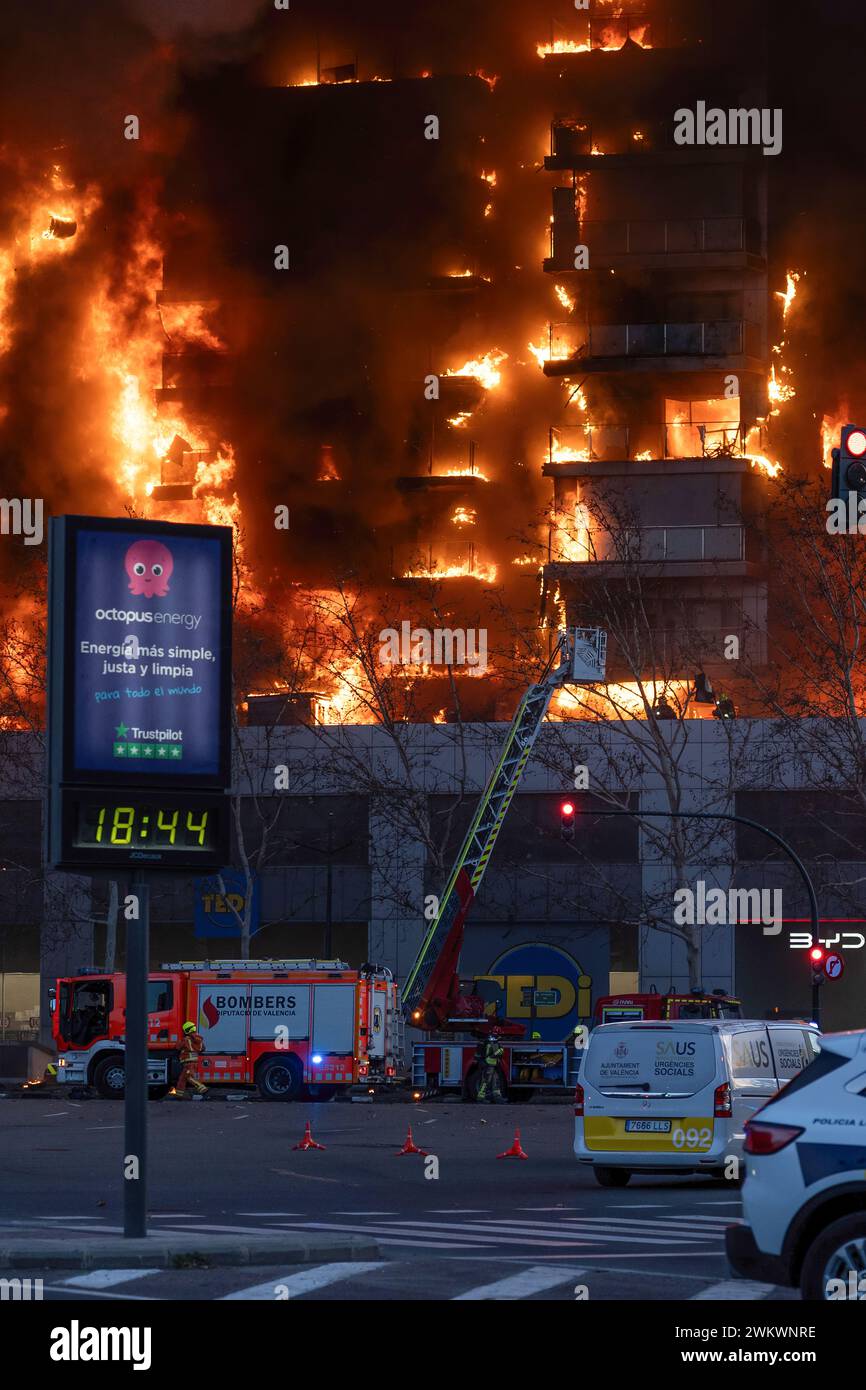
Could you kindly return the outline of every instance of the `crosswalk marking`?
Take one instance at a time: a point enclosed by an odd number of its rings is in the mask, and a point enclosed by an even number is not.
[[[77,1275],[65,1278],[60,1281],[64,1286],[71,1286],[98,1290],[107,1289],[122,1283],[160,1273],[159,1269],[98,1269],[85,1274]]]
[[[718,1278],[715,1283],[707,1272],[681,1274],[650,1266],[640,1267],[640,1261],[689,1257],[694,1251],[642,1252],[611,1254],[587,1252],[564,1263],[562,1246],[555,1254],[534,1253],[521,1256],[497,1252],[501,1277],[490,1280],[490,1246],[473,1247],[478,1253],[451,1254],[452,1243],[434,1243],[435,1258],[431,1250],[429,1265],[438,1265],[435,1297],[458,1301],[521,1301],[536,1298],[570,1300],[576,1284],[590,1283],[597,1297],[627,1301],[629,1294],[621,1282],[624,1274],[656,1279],[676,1297],[693,1301],[740,1301],[795,1297],[792,1291],[753,1281]],[[238,1287],[226,1293],[226,1272],[210,1271],[210,1286],[201,1287],[198,1274],[188,1273],[186,1289],[180,1287],[176,1271],[150,1269],[98,1270],[67,1275],[45,1286],[45,1292],[67,1299],[115,1301],[182,1300],[190,1296],[217,1301],[281,1301],[335,1297],[342,1301],[397,1296],[418,1268],[416,1251],[387,1258],[384,1254],[378,1260],[326,1262],[275,1268],[265,1282]],[[130,1291],[142,1280],[152,1280],[146,1296]],[[236,1268],[229,1277],[234,1285],[243,1285],[245,1271]],[[473,1282],[487,1275],[489,1282]]]
[[[545,1223],[515,1220],[510,1222],[427,1223],[423,1222],[401,1223],[408,1226],[437,1229],[449,1227],[462,1230],[472,1235],[486,1233],[501,1239],[506,1236],[523,1241],[525,1236],[536,1234],[543,1239],[541,1243],[565,1242],[572,1244],[588,1244],[603,1241],[621,1242],[636,1241],[640,1243],[666,1245],[671,1243],[670,1235],[654,1231],[644,1235],[630,1229],[623,1231],[619,1226],[609,1230],[598,1225],[584,1230],[577,1222],[564,1230],[562,1226]],[[677,1233],[676,1239],[684,1243],[703,1242],[708,1237],[697,1233]],[[525,1240],[527,1244],[536,1243],[531,1240]]]
[[[427,1246],[431,1248],[456,1248],[454,1231],[463,1232],[465,1239],[460,1244],[466,1244],[468,1248],[480,1248],[509,1242],[499,1235],[486,1236],[457,1224],[453,1230],[446,1227],[439,1232],[435,1225],[429,1230],[413,1233],[411,1228],[373,1223],[363,1225],[359,1223],[306,1222],[297,1224],[293,1229],[310,1229],[375,1235],[380,1244]],[[542,1244],[555,1244],[545,1240]],[[449,1246],[446,1241],[453,1242]]]
[[[654,1225],[648,1226],[646,1235],[637,1235],[638,1230],[644,1229],[644,1222],[638,1228],[636,1223],[602,1222],[590,1225],[578,1219],[549,1226],[545,1223],[533,1223],[518,1219],[506,1224],[509,1229],[513,1227],[546,1228],[566,1239],[577,1235],[589,1240],[597,1238],[623,1239],[631,1236],[649,1243],[658,1243],[669,1244],[671,1233],[663,1227],[659,1229]],[[706,1240],[711,1233],[694,1231],[676,1231],[675,1240],[689,1242]]]
[[[716,1283],[694,1295],[690,1301],[706,1301],[710,1300],[743,1301],[765,1298],[777,1286],[745,1280],[729,1280]]]
[[[124,1227],[119,1225],[95,1224],[81,1224],[77,1223],[73,1226],[65,1225],[61,1228],[64,1232],[79,1234],[96,1233],[101,1235],[122,1234]],[[42,1233],[50,1229],[49,1225],[37,1218],[30,1220],[17,1220],[4,1223],[4,1228],[29,1230]]]
[[[522,1299],[562,1284],[581,1279],[583,1270],[551,1266],[547,1267],[533,1266],[527,1269],[489,1284],[478,1286],[456,1296],[452,1301],[509,1300]]]
[[[585,1231],[577,1229],[563,1231],[557,1228],[547,1229],[542,1223],[516,1222],[506,1224],[481,1222],[408,1222],[368,1223],[304,1222],[285,1224],[293,1229],[306,1229],[347,1232],[374,1235],[382,1245],[408,1244],[440,1248],[444,1238],[448,1236],[487,1246],[515,1245],[552,1248],[579,1247],[585,1251],[587,1246],[603,1244],[640,1244],[664,1247],[676,1243],[693,1248],[706,1244],[710,1234],[678,1233],[674,1236],[657,1233],[646,1235],[631,1231],[609,1231],[595,1228]]]
[[[352,1277],[373,1272],[384,1267],[384,1261],[371,1262],[335,1262],[284,1275],[276,1275],[265,1283],[245,1288],[223,1296],[222,1301],[280,1301],[286,1298],[299,1297]]]
[[[694,1226],[696,1222],[701,1222],[706,1226],[738,1226],[741,1222],[740,1216],[669,1216],[666,1220],[673,1226]]]
[[[263,1235],[273,1233],[273,1229],[266,1226],[252,1226],[202,1223],[197,1223],[193,1225],[186,1225],[176,1228],[178,1233],[186,1234],[209,1233],[223,1233],[244,1235],[248,1234]],[[173,1227],[167,1226],[161,1228],[165,1233],[169,1233]]]

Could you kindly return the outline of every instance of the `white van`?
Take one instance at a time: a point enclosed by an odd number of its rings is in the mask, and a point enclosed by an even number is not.
[[[727,1157],[741,1155],[746,1121],[786,1083],[812,1061],[820,1049],[818,1028],[805,1023],[702,1020],[604,1024],[593,1029],[581,1064],[575,1096],[575,1153],[579,1162],[592,1166],[597,1180],[602,1186],[625,1187],[632,1173],[707,1173],[721,1178]]]

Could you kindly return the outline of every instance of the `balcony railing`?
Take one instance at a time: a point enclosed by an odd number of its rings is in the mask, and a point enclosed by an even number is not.
[[[747,432],[739,421],[694,421],[670,422],[661,427],[635,428],[628,425],[596,425],[551,427],[549,434],[548,463],[556,463],[705,458],[744,458],[754,454],[764,454],[768,448],[765,427],[757,426]]]
[[[538,48],[542,56],[549,57],[601,50],[611,52],[620,50],[629,42],[640,47],[658,49],[694,44],[699,35],[699,30],[688,22],[688,16],[669,16],[646,11],[648,7],[632,3],[627,10],[611,14],[586,15],[582,24],[578,14],[566,24],[552,23],[548,42]]]
[[[637,541],[639,548],[639,558],[650,561],[739,561],[745,559],[745,532],[743,526],[734,523],[712,526],[649,526],[643,529]]]
[[[608,155],[645,154],[653,150],[678,148],[673,141],[673,127],[671,123],[657,120],[642,120],[636,115],[633,128],[591,126],[590,122],[578,119],[556,120],[550,124],[550,163],[567,169],[572,159],[581,161],[588,156],[602,157]]]
[[[551,359],[569,358],[569,345],[573,345],[572,355],[576,357],[679,356],[730,356],[744,354],[757,357],[762,355],[760,326],[746,320],[724,320],[678,323],[595,324],[582,330],[583,342],[576,341],[579,331],[573,320],[549,325],[549,355]]]
[[[552,427],[549,432],[548,460],[550,464],[576,462],[628,460],[632,458],[632,432],[629,426],[610,425],[596,426],[577,426]],[[640,439],[645,443],[646,432],[642,431]]]
[[[580,227],[578,240],[590,248],[590,256],[619,255],[639,255],[739,252],[749,249],[748,224],[743,217],[697,217],[686,219],[633,220],[617,221],[587,221]],[[552,243],[559,240],[555,223],[552,230]]]
[[[738,421],[723,422],[713,421],[672,422],[665,425],[665,458],[687,458],[704,457],[708,458],[741,457],[745,456],[745,438],[743,429]]]
[[[614,536],[603,529],[593,530],[591,544],[592,559],[599,562],[614,563],[651,563],[741,561],[746,558],[745,528],[737,524],[717,525],[684,525],[646,526],[639,530],[625,529]]]

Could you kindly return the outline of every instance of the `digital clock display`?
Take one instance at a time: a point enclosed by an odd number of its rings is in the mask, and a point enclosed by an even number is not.
[[[222,794],[205,793],[193,794],[128,791],[123,793],[103,794],[97,789],[71,791],[67,788],[64,792],[64,817],[68,830],[69,858],[80,863],[187,864],[221,862],[226,855],[227,802]]]
[[[189,850],[208,850],[215,844],[212,830],[213,808],[189,806],[160,806],[159,801],[124,804],[104,798],[96,798],[91,801],[79,802],[78,826],[74,844],[78,847],[92,847],[101,846],[122,848],[130,845]]]

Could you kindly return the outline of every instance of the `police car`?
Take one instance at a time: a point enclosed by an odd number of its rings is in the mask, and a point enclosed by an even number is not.
[[[754,1115],[746,1127],[743,1203],[746,1223],[726,1230],[727,1256],[737,1276],[800,1288],[804,1300],[866,1299],[866,1031],[824,1035],[819,1056]]]

